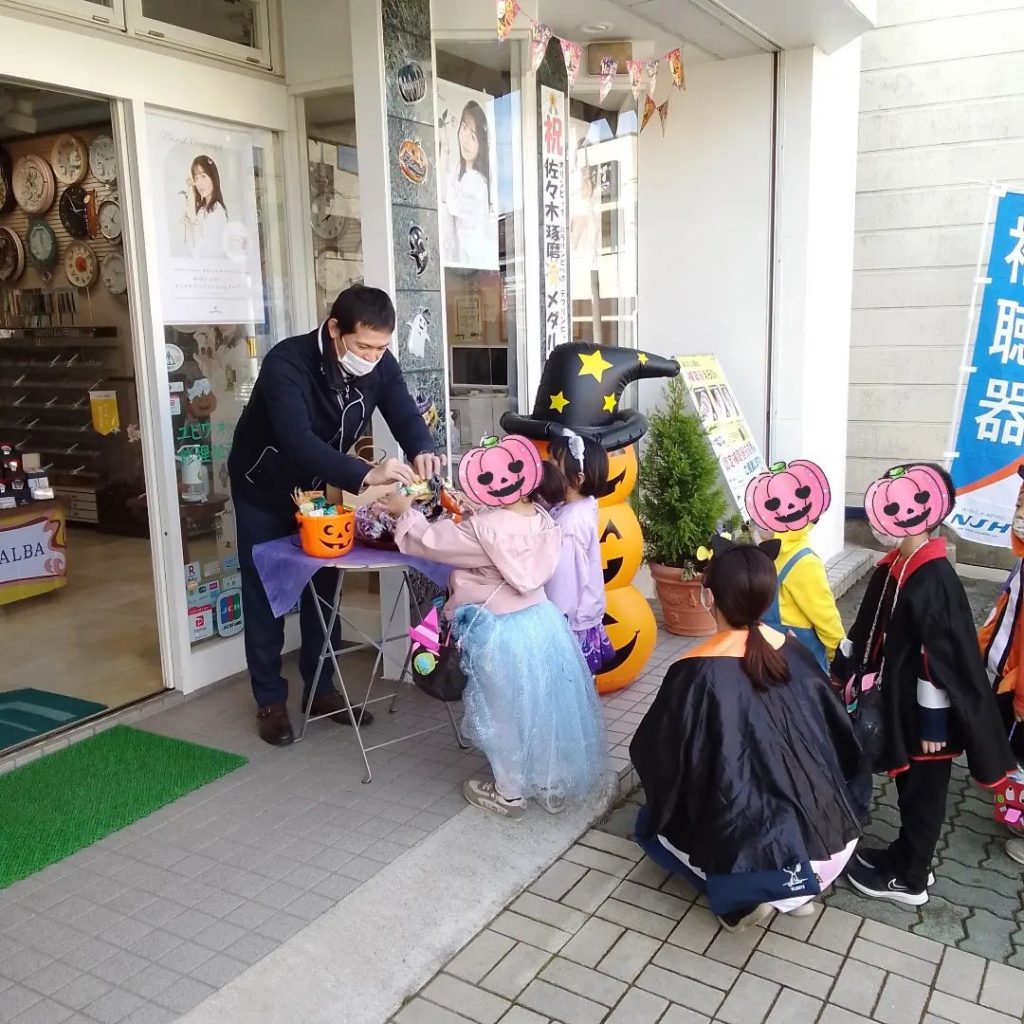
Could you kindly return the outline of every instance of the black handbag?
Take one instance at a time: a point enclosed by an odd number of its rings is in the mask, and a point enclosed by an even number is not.
[[[461,666],[461,647],[480,614],[498,591],[503,587],[502,582],[479,607],[460,641],[456,641],[452,636],[452,624],[441,616],[438,621],[437,652],[422,647],[417,651],[414,643],[411,662],[413,682],[422,692],[435,699],[447,703],[461,701],[467,682],[467,678]]]
[[[880,662],[874,685],[866,689],[862,685],[868,670],[868,664],[874,645],[879,619],[891,576],[886,578],[860,664],[853,677],[848,706],[855,732],[862,751],[862,766],[874,774],[886,770],[883,760],[885,734],[882,713],[882,692],[885,664],[883,636]],[[902,568],[896,582],[892,606],[889,615],[890,623],[895,612],[904,577],[914,556],[912,554]]]

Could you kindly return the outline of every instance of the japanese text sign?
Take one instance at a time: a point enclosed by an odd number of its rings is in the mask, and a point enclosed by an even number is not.
[[[542,200],[543,307],[544,359],[558,345],[569,340],[570,325],[568,291],[568,253],[566,179],[566,150],[567,140],[566,97],[559,91],[542,86],[541,93],[542,174],[541,178]]]
[[[1010,526],[1020,482],[1015,469],[1024,459],[1024,193],[1006,192],[998,201],[986,280],[980,304],[967,384],[963,390],[951,472],[958,493],[957,506],[948,524],[964,539],[995,546],[1010,546]]]

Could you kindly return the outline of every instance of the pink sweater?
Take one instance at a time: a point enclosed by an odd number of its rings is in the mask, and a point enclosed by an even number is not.
[[[449,583],[450,597],[444,609],[448,615],[462,605],[481,604],[494,594],[487,607],[494,615],[522,610],[546,600],[544,585],[553,574],[558,563],[561,547],[560,531],[548,513],[534,505],[535,515],[529,516],[499,508],[486,510],[458,524],[446,519],[432,524],[412,509],[398,520],[395,529],[396,544],[401,552],[446,564],[452,567]]]

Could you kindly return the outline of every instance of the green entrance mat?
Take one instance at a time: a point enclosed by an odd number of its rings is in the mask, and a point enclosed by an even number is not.
[[[30,688],[0,692],[0,750],[29,740],[106,710],[106,705],[77,699],[46,691]]]
[[[247,763],[245,757],[119,725],[102,733],[0,776],[0,890],[62,859]]]

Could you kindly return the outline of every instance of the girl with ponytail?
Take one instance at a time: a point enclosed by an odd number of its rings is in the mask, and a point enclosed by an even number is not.
[[[715,537],[702,583],[701,603],[716,617],[717,633],[677,662],[669,671],[655,701],[635,734],[629,750],[647,797],[635,828],[638,842],[657,864],[681,875],[696,891],[707,894],[712,910],[727,929],[736,930],[760,922],[774,912],[808,914],[808,904],[842,872],[855,848],[865,808],[857,805],[849,786],[858,773],[860,754],[849,717],[814,658],[800,642],[762,624],[778,584],[770,541],[758,548]]]

